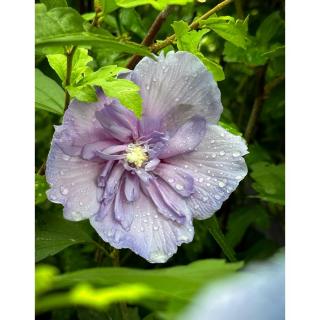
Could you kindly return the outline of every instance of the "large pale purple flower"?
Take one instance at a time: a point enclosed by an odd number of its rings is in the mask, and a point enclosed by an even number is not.
[[[48,200],[64,205],[64,218],[76,221],[89,218],[92,225],[103,239],[116,248],[128,248],[151,262],[164,262],[176,252],[179,245],[192,241],[194,234],[192,219],[208,219],[222,204],[236,188],[248,171],[243,157],[247,152],[247,148],[242,138],[234,135],[217,125],[222,109],[219,90],[212,76],[198,58],[187,52],[169,52],[165,57],[162,53],[156,61],[145,57],[132,71],[121,76],[131,80],[141,87],[140,93],[143,99],[143,116],[139,121],[130,110],[123,107],[117,100],[106,97],[102,92],[98,93],[99,99],[97,103],[83,103],[73,100],[65,113],[62,125],[56,128],[47,162],[46,176],[51,188],[48,192]]]

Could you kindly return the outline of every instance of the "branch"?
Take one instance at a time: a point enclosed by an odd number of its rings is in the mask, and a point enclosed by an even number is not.
[[[215,13],[219,11],[232,2],[234,0],[224,0],[203,15],[192,23],[189,26],[190,29],[197,29],[199,26],[199,22],[208,18]],[[151,46],[150,48],[153,53],[155,53],[173,43],[176,39],[175,33],[162,41]]]
[[[73,46],[71,50],[66,52],[67,60],[66,79],[65,84],[65,88],[70,85],[71,76],[72,72],[72,64],[73,56],[76,50],[76,46]],[[70,102],[70,94],[69,94],[67,89],[65,89],[65,98],[64,111],[66,110]]]
[[[160,12],[151,26],[141,44],[146,46],[150,46],[154,41],[161,27],[165,21],[172,7],[167,7],[167,8]],[[142,56],[136,55],[134,55],[129,61],[126,68],[133,69],[140,60]]]
[[[284,75],[279,76],[269,83],[265,85],[265,76],[267,68],[267,64],[257,71],[258,91],[257,97],[255,99],[249,119],[245,132],[244,136],[248,144],[251,139],[252,139],[255,127],[262,109],[263,102],[267,98],[274,87],[281,83],[284,79]]]

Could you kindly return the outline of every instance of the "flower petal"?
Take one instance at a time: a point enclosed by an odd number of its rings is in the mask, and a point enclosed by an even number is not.
[[[173,166],[169,164],[164,163],[160,163],[154,171],[155,175],[156,174],[164,180],[178,193],[184,197],[189,197],[194,191],[194,180],[192,176],[185,170],[181,168]]]
[[[134,174],[128,173],[127,172],[124,184],[124,191],[126,198],[129,202],[135,201],[139,198],[140,192],[139,178]]]
[[[137,65],[130,75],[130,79],[140,86],[144,109],[141,127],[148,131],[150,119],[154,119],[153,130],[159,130],[154,125],[159,123],[159,119],[163,119],[163,125],[172,128],[180,125],[184,123],[193,116],[200,115],[216,124],[219,119],[222,111],[221,95],[216,83],[212,75],[198,58],[190,53],[186,52],[176,52],[170,51],[165,57],[162,53],[156,61],[145,56]]]
[[[83,146],[92,143],[103,140],[109,140],[113,138],[109,135],[108,135],[100,124],[96,119],[95,112],[104,107],[100,100],[98,103],[83,103],[73,99],[64,115],[62,126],[55,126],[56,130],[53,139],[65,153],[71,156],[80,155]]]
[[[53,141],[51,149],[48,156],[46,167],[46,177],[47,181],[52,188],[46,192],[50,201],[64,205],[64,217],[69,220],[77,221],[88,218],[99,210],[100,204],[98,199],[101,197],[102,189],[97,186],[97,178],[103,168],[103,164],[96,162],[88,161],[84,160],[79,157],[71,157],[65,154],[57,144]]]
[[[106,103],[104,108],[96,112],[96,116],[99,121],[108,133],[116,139],[123,142],[130,142],[132,138],[137,140],[138,134],[138,121],[133,112],[129,110],[124,107],[116,100],[110,100],[110,103]]]
[[[189,216],[184,224],[178,224],[170,220],[168,220],[158,213],[152,202],[142,192],[138,200],[127,204],[132,206],[131,212],[134,212],[134,218],[130,227],[127,232],[115,219],[112,214],[107,214],[102,221],[97,221],[94,215],[90,220],[91,223],[103,240],[109,243],[114,247],[118,249],[124,248],[128,248],[152,263],[165,263],[177,250],[177,246],[192,241],[194,233],[192,223]]]
[[[176,166],[187,169],[194,178],[194,182],[195,192],[187,199],[188,205],[192,208],[194,218],[201,219],[207,219],[216,211],[220,208],[223,203],[237,187],[239,183],[247,174],[247,167],[242,156],[247,154],[247,147],[243,139],[230,133],[221,127],[216,125],[208,125],[206,136],[194,152],[167,159],[168,162]]]
[[[180,127],[176,132],[169,140],[167,145],[159,155],[159,159],[163,159],[171,157],[187,152],[193,151],[199,144],[202,140],[205,134],[206,130],[206,119],[196,116],[195,116]]]

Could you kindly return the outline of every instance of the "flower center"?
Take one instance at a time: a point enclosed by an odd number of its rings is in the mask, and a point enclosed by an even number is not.
[[[127,149],[126,152],[126,161],[131,164],[138,168],[140,168],[147,160],[148,162],[148,156],[147,152],[145,148],[139,145],[133,144],[129,144]]]

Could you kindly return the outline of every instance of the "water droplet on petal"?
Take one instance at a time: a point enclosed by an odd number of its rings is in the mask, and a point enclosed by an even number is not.
[[[211,144],[215,143],[215,140],[211,140],[210,142]]]
[[[209,197],[203,197],[202,200],[203,202],[207,202],[208,198]]]
[[[215,198],[218,200],[222,199],[221,198],[221,196],[217,195],[215,195]]]
[[[67,195],[69,191],[68,189],[62,186],[61,185],[60,190],[60,191],[62,195]]]
[[[222,156],[226,154],[225,153],[224,151],[220,151],[220,153],[218,153]]]
[[[240,152],[236,151],[238,152],[234,152],[233,155],[233,157],[239,157],[240,156]]]
[[[216,153],[212,153],[211,157],[212,155],[212,158],[214,158],[216,157]]]
[[[70,160],[71,157],[69,155],[63,154],[62,158],[67,161]]]
[[[199,179],[200,184],[201,183],[205,180],[201,177]]]
[[[177,184],[176,185],[176,189],[180,191],[184,189],[183,185]]]
[[[173,183],[174,181],[174,179],[173,178],[169,178],[168,181],[169,183]]]
[[[61,170],[60,173],[60,175],[64,175],[65,174],[63,170]]]
[[[221,181],[218,183],[219,187],[223,188],[225,185],[225,183]]]
[[[226,135],[223,133],[221,133],[220,136],[223,137]]]
[[[237,180],[241,180],[243,178],[241,176],[237,176],[235,177]]]
[[[158,226],[154,226],[153,228],[155,231],[159,230],[159,227]]]

